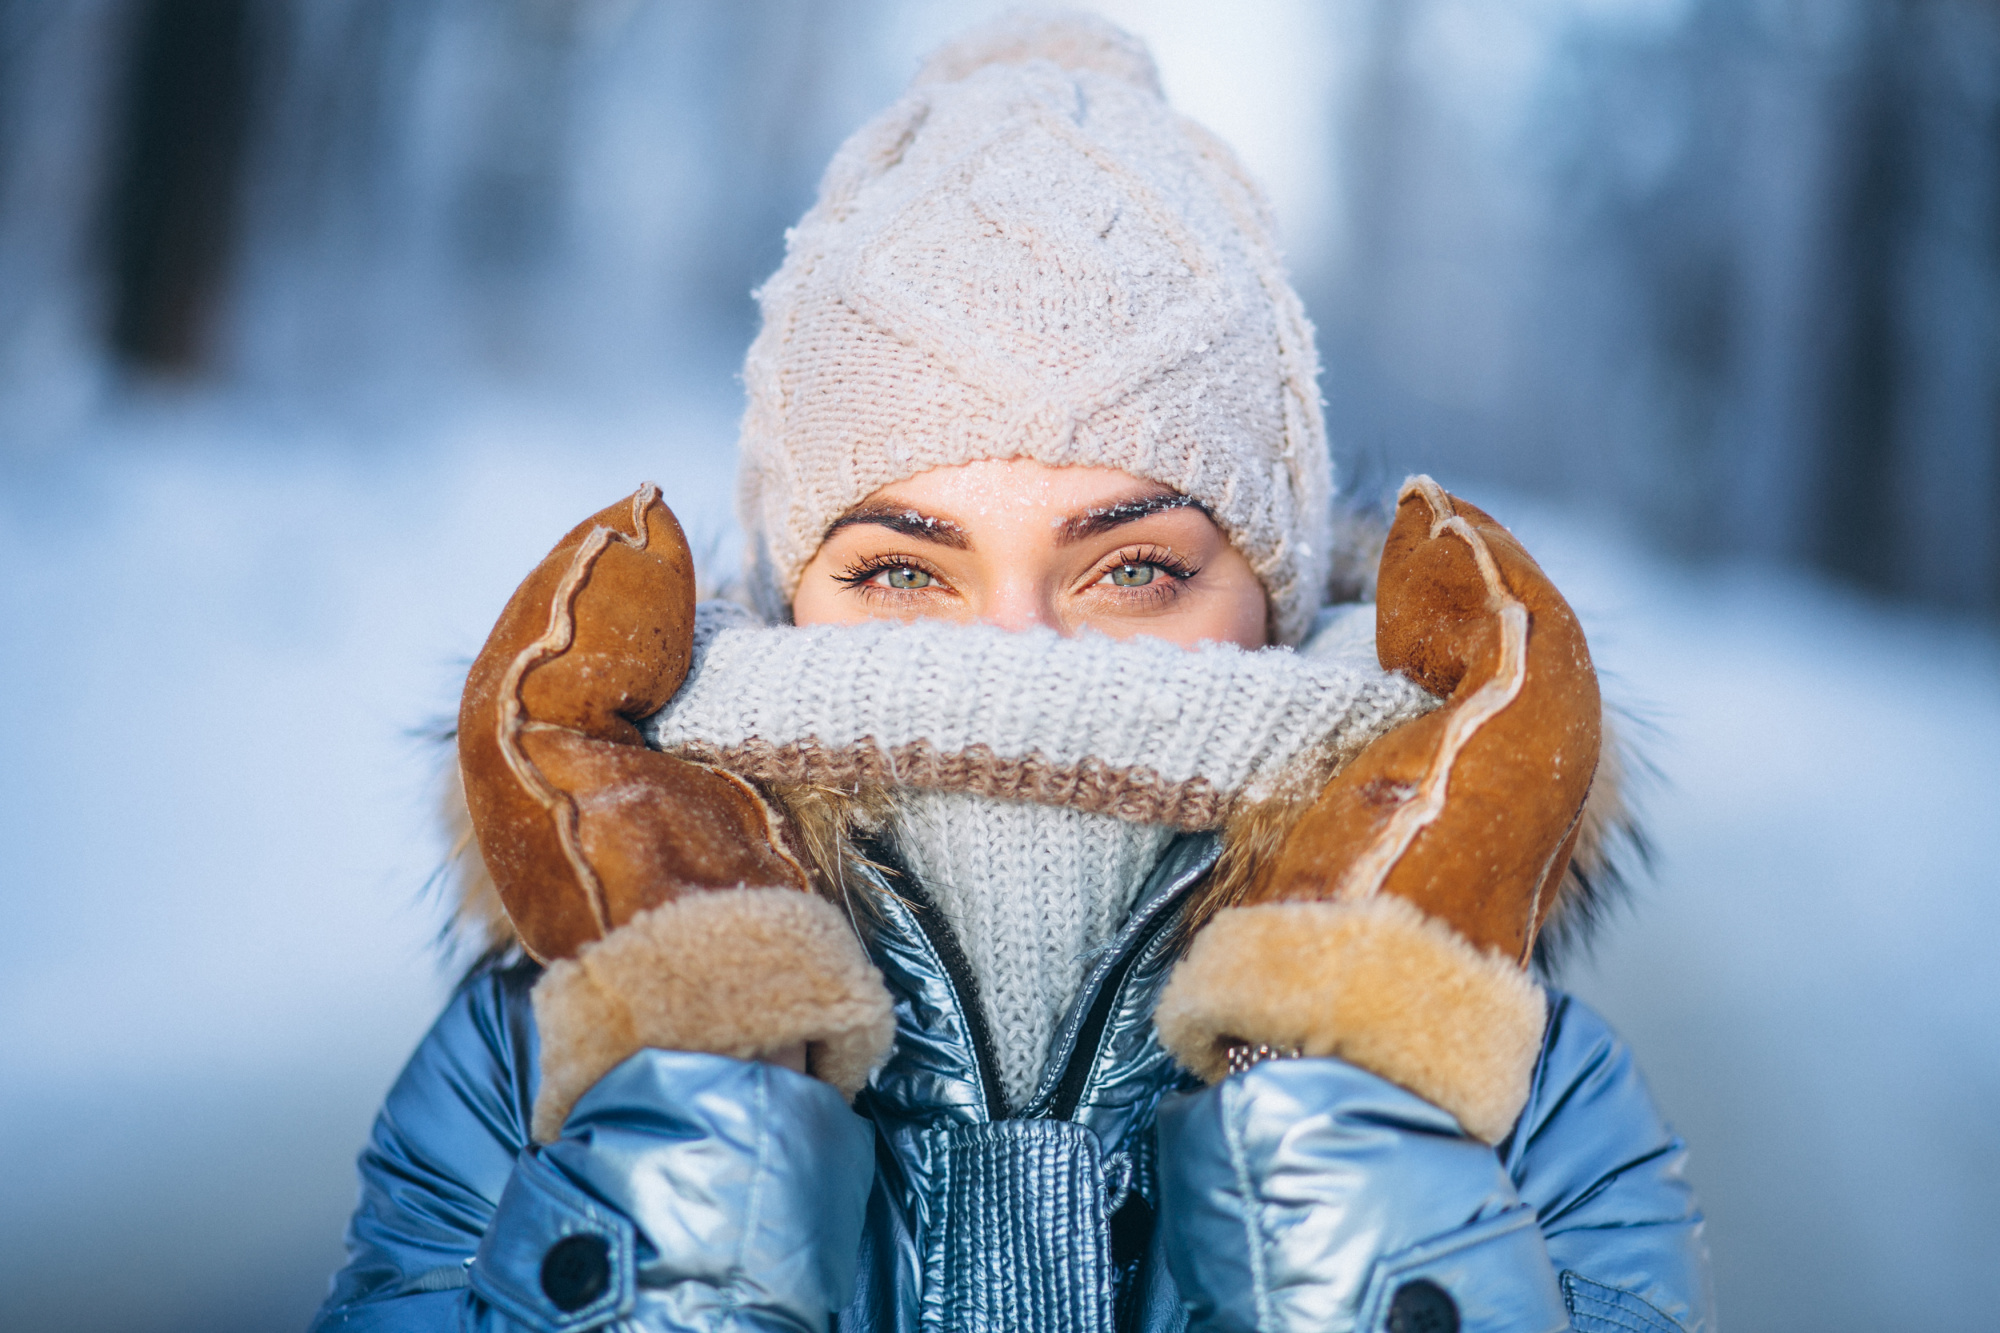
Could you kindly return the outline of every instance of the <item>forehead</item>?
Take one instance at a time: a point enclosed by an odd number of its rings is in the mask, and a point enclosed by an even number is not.
[[[1173,488],[1117,469],[1098,467],[1053,467],[1026,458],[983,460],[927,471],[879,489],[869,499],[900,504],[965,523],[987,518],[1018,518],[1027,513],[1041,513],[1057,520],[1133,500],[1178,494]]]

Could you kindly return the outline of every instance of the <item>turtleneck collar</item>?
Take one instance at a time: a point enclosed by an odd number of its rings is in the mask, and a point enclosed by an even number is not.
[[[1055,1032],[1094,956],[1116,932],[1176,831],[1167,825],[1136,823],[1059,806],[998,800],[965,793],[902,789],[896,792],[884,834],[908,870],[923,885],[957,938],[973,973],[995,1046],[1002,1090],[1010,1107],[1017,1110],[1033,1096]]]

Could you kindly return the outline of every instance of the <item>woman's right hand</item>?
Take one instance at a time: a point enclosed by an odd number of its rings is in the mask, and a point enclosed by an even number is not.
[[[671,700],[690,668],[696,583],[688,545],[657,487],[649,484],[570,531],[513,595],[469,674],[458,723],[460,768],[477,845],[526,952],[551,966],[533,994],[542,1040],[542,1080],[533,1129],[538,1140],[553,1140],[576,1099],[611,1068],[641,1048],[700,1051],[808,1069],[851,1096],[886,1053],[894,1028],[887,994],[839,911],[811,891],[807,873],[781,842],[778,819],[751,785],[733,774],[649,749],[636,724]]]
[[[540,961],[571,957],[587,942],[602,939],[635,915],[691,891],[744,885],[806,889],[806,874],[778,841],[773,816],[754,789],[731,774],[649,750],[635,724],[669,702],[688,671],[693,641],[695,583],[688,543],[657,487],[649,484],[573,529],[516,590],[470,671],[459,715],[459,762],[478,847],[525,949]]]

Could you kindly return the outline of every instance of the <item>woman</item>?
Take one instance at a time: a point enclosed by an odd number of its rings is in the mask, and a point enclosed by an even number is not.
[[[1376,608],[1324,609],[1331,488],[1310,338],[1256,196],[1224,148],[1166,108],[1145,50],[1095,19],[1009,19],[934,56],[905,98],[843,147],[771,284],[748,365],[742,496],[755,608],[695,603],[685,541],[651,486],[578,526],[515,594],[471,674],[461,715],[460,765],[481,858],[504,905],[499,955],[468,978],[391,1093],[362,1162],[364,1193],[320,1328],[946,1329],[1710,1329],[1705,1252],[1677,1141],[1661,1124],[1623,1048],[1587,1009],[1538,987],[1527,968],[1606,818],[1595,674],[1570,610],[1502,527],[1423,478],[1406,485],[1382,556]]]

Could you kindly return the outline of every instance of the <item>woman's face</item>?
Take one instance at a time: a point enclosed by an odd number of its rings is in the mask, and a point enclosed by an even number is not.
[[[1204,511],[1173,489],[1107,468],[1051,467],[1026,459],[981,461],[929,471],[882,488],[833,523],[805,571],[792,607],[796,624],[850,624],[868,620],[932,618],[1018,630],[1039,625],[1070,636],[1086,629],[1118,638],[1146,635],[1190,647],[1205,640],[1258,648],[1269,643],[1265,594],[1249,566]]]

